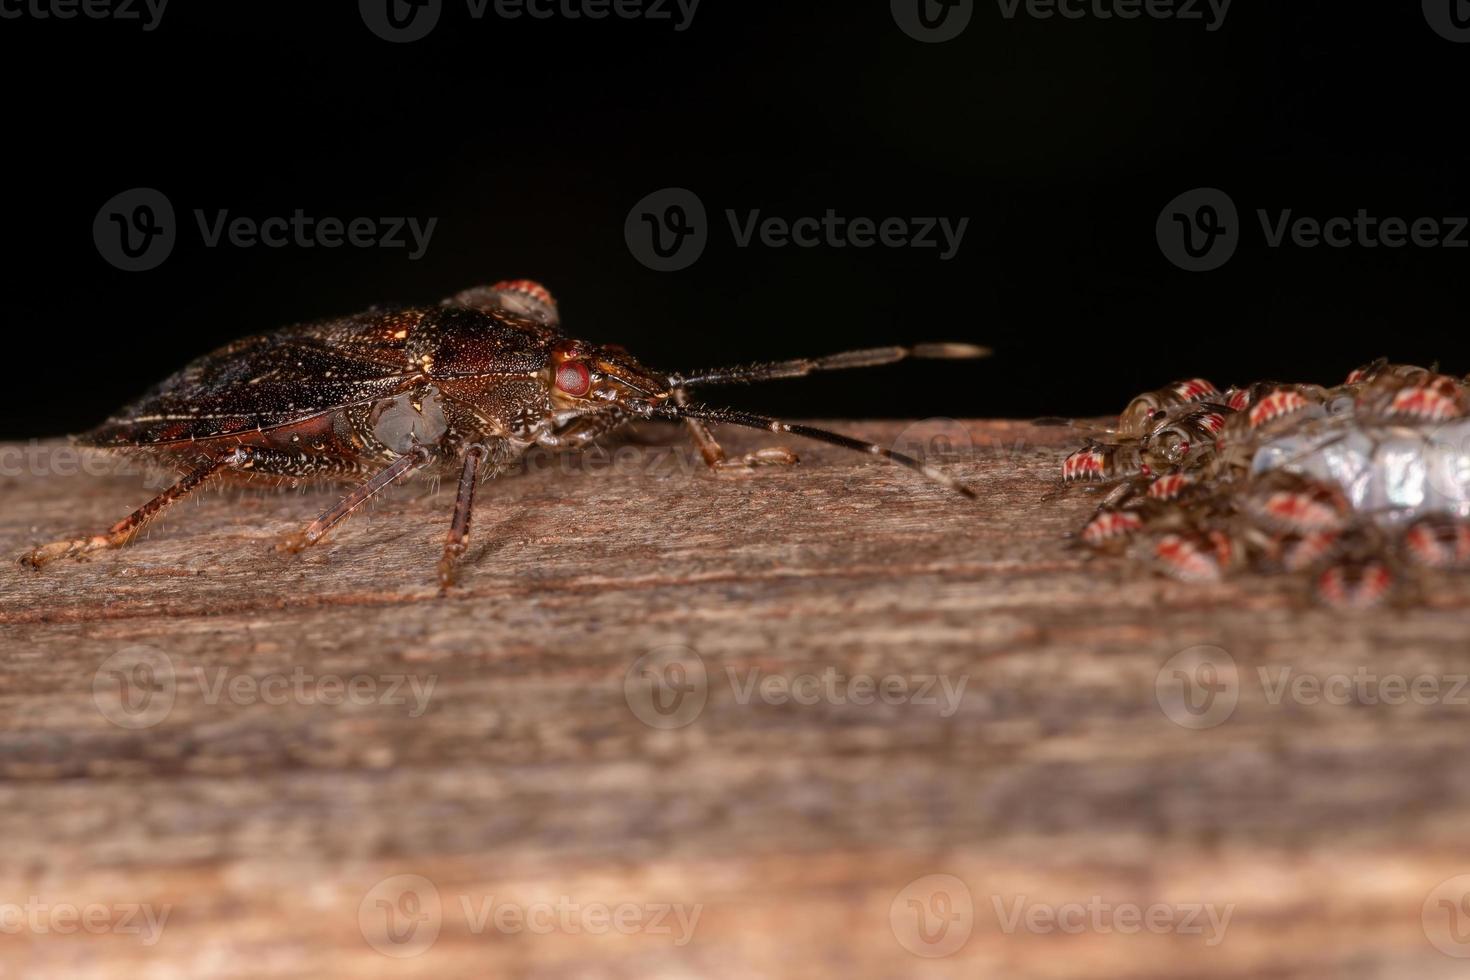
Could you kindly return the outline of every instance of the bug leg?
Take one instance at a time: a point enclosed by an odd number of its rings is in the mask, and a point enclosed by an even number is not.
[[[754,467],[762,465],[790,465],[799,462],[799,457],[792,451],[783,447],[775,447],[757,450],[735,459],[730,459],[723,448],[714,437],[707,424],[698,419],[686,418],[684,422],[693,442],[710,470],[719,473],[745,474],[753,471]],[[689,404],[688,395],[683,389],[676,389],[673,396],[677,405],[684,406]]]
[[[427,450],[420,448],[398,458],[367,481],[355,488],[334,506],[323,513],[303,531],[288,536],[277,545],[277,551],[296,553],[316,543],[333,527],[372,497],[400,478],[426,465],[432,458]]]
[[[91,552],[122,547],[132,540],[140,531],[171,505],[199,488],[222,469],[239,465],[250,458],[250,451],[242,447],[221,456],[206,459],[168,488],[103,533],[86,538],[52,542],[32,549],[21,556],[21,563],[37,569],[62,557],[78,557]]]
[[[475,493],[479,471],[486,454],[485,447],[477,445],[469,448],[465,455],[464,464],[458,488],[453,518],[445,542],[443,554],[438,565],[438,576],[441,592],[445,592],[454,584],[455,570],[467,547]]]

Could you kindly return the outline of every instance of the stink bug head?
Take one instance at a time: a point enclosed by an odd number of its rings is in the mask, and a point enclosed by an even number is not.
[[[568,340],[556,345],[550,352],[548,378],[553,403],[564,407],[605,404],[635,416],[647,416],[653,407],[662,404],[672,397],[673,389],[667,376],[649,369],[618,345],[598,346],[578,340]]]

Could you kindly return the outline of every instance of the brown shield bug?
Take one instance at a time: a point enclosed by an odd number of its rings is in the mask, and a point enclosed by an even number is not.
[[[695,404],[687,392],[697,386],[750,382],[892,363],[907,358],[974,358],[989,351],[962,343],[897,346],[682,374],[650,370],[618,346],[592,344],[563,335],[556,303],[545,287],[526,279],[473,288],[431,307],[373,309],[353,316],[293,326],[241,340],[196,360],[78,441],[88,446],[147,453],[184,471],[178,482],[103,533],[34,547],[21,560],[31,566],[124,545],[171,504],[221,477],[247,477],[287,484],[328,478],[356,483],[345,497],[280,547],[293,552],[316,543],[334,526],[391,483],[420,471],[458,478],[458,493],[438,572],[442,587],[452,583],[455,565],[466,549],[475,490],[481,479],[499,475],[533,446],[573,451],[634,420],[683,421],[711,470],[743,470],[756,465],[797,461],[787,449],[766,449],[731,461],[711,435],[706,424],[723,423],[804,437],[881,457],[973,498],[973,491],[914,457],[840,434],[750,413]]]

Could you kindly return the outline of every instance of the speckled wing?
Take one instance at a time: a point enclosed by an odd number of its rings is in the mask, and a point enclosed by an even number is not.
[[[80,443],[113,448],[161,445],[241,435],[293,424],[346,406],[374,401],[401,392],[423,374],[408,358],[411,339],[422,320],[436,311],[420,309],[375,310],[353,316],[288,327],[272,333],[243,339],[195,360],[81,439]]]

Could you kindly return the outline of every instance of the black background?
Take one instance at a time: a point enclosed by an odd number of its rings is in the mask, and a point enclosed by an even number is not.
[[[887,2],[810,4],[704,0],[686,32],[663,20],[474,20],[453,0],[428,39],[395,46],[371,34],[353,2],[172,2],[156,31],[115,20],[0,19],[8,203],[4,241],[7,377],[0,434],[23,438],[84,429],[190,358],[238,336],[386,301],[428,302],[473,284],[520,276],[543,280],[559,298],[570,333],[624,344],[651,364],[672,369],[931,338],[990,343],[997,358],[976,364],[915,364],[723,392],[732,403],[798,416],[1019,416],[1102,413],[1177,376],[1203,374],[1220,384],[1266,377],[1331,381],[1380,353],[1466,371],[1460,294],[1470,249],[1267,248],[1254,209],[1309,215],[1449,216],[1467,214],[1464,94],[1470,49],[1437,36],[1417,4],[1235,3],[1217,32],[1198,21],[1003,18],[995,1],[978,2],[966,32],[946,44],[919,44],[896,26]],[[427,256],[411,263],[403,250],[203,247],[192,209],[262,218],[274,215],[439,217]],[[723,210],[783,216],[969,216],[959,256],[944,263],[933,249],[735,248]],[[1241,210],[1244,242],[1223,269],[1189,274],[1164,260],[1153,227],[1166,201],[1198,185],[1225,189]],[[180,244],[158,270],[128,274],[106,264],[92,241],[92,220],[108,197],[138,185],[163,190],[180,215]],[[696,190],[711,213],[711,245],[692,268],[661,274],[638,264],[623,241],[624,218],[642,196],[670,185]]]

